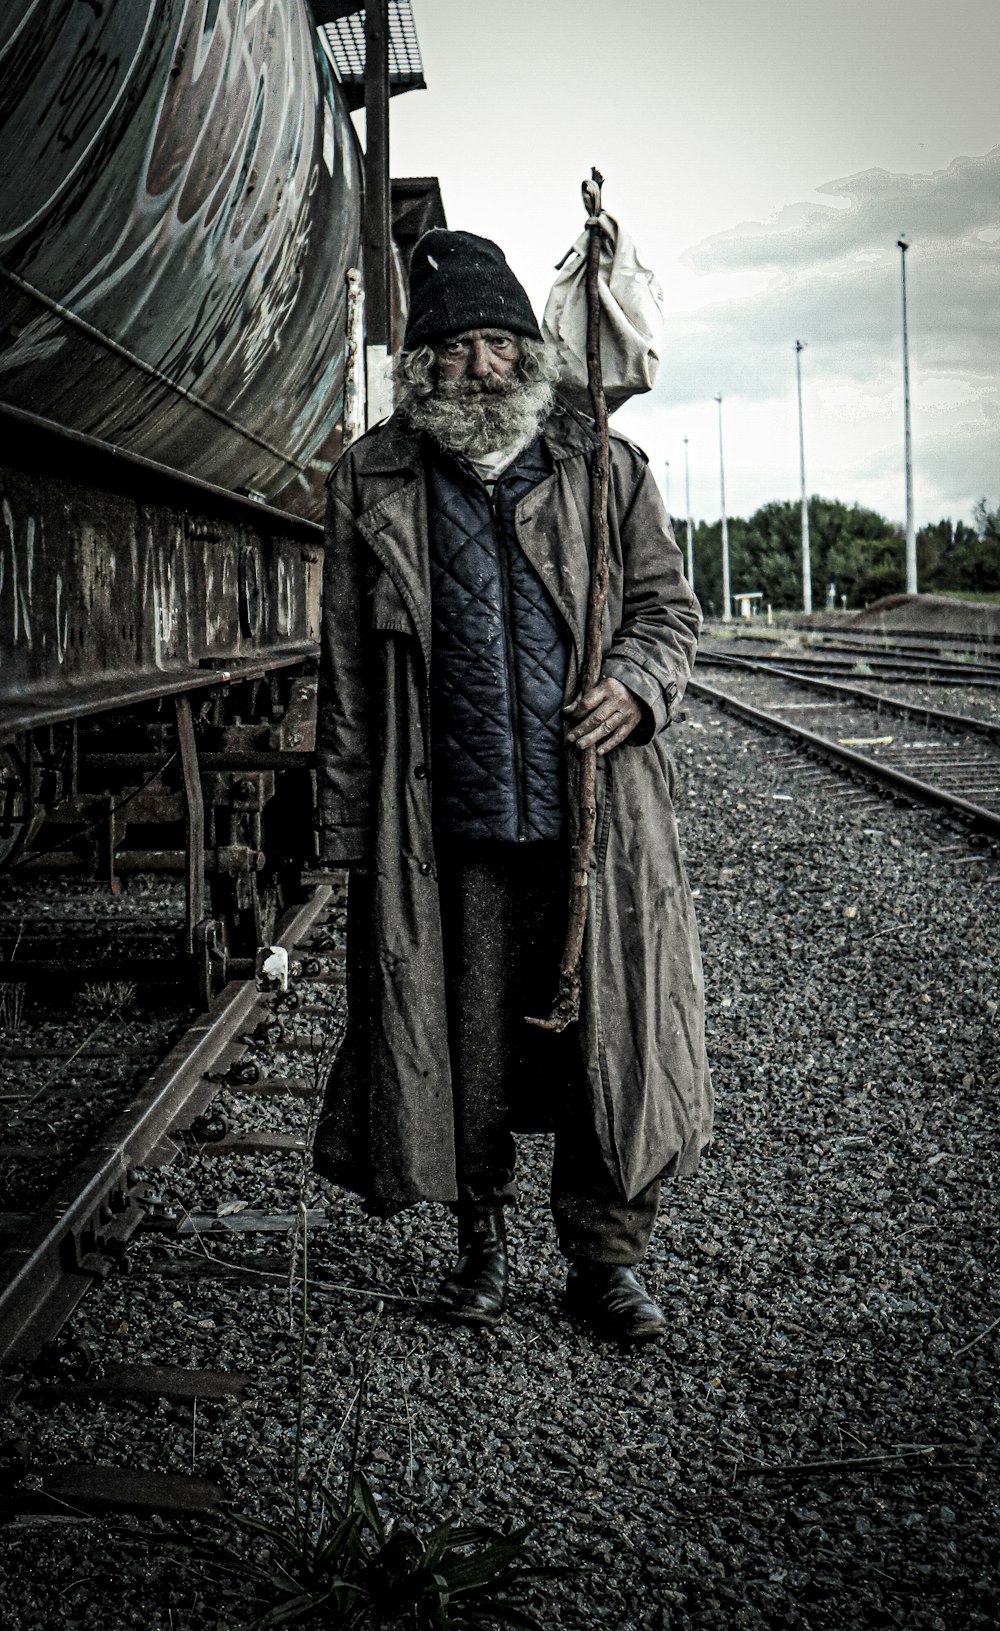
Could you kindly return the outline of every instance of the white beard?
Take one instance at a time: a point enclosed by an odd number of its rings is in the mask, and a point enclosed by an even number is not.
[[[532,441],[552,408],[553,390],[547,382],[526,383],[514,375],[436,381],[431,395],[403,392],[397,408],[413,429],[426,433],[448,452],[477,459],[510,447],[523,448]]]

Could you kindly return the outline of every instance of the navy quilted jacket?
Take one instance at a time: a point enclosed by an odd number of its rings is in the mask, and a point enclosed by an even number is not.
[[[561,718],[570,640],[549,594],[515,538],[514,511],[520,500],[551,472],[551,462],[538,439],[497,479],[492,495],[469,467],[441,452],[428,459],[428,507],[432,630],[431,688],[432,802],[435,831],[450,837],[511,842],[559,838],[564,820],[563,726]]]

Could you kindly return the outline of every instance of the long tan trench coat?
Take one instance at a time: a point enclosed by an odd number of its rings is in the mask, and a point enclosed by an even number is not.
[[[421,1199],[456,1199],[455,1149],[440,920],[432,829],[428,700],[431,632],[427,510],[419,442],[395,416],[353,444],[329,477],[317,744],[322,854],[329,864],[362,864],[367,874],[352,876],[348,926],[348,1027],[330,1078],[314,1154],[320,1173],[362,1194],[372,1210],[387,1215]],[[655,484],[640,452],[611,434],[610,581],[604,636],[604,672],[622,680],[647,704],[647,729],[598,762],[598,832],[584,953],[583,1041],[589,1106],[608,1169],[626,1201],[657,1177],[691,1172],[711,1135],[712,1095],[704,1045],[703,982],[696,925],[672,808],[673,772],[663,736],[692,666],[701,618]],[[544,582],[572,636],[566,698],[575,694],[583,647],[589,574],[589,462],[596,441],[589,423],[557,406],[542,431],[554,471],[522,499],[514,516],[518,542]]]

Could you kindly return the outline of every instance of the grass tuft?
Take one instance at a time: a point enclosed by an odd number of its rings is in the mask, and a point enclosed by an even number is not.
[[[26,989],[24,983],[5,983],[0,986],[0,1035],[11,1037],[15,1036],[21,1028],[24,1012]]]
[[[136,994],[136,985],[125,981],[92,982],[81,989],[78,996],[79,1005],[86,1010],[97,1013],[121,1011],[125,1009],[134,1001]]]
[[[331,1489],[332,1457],[322,1474],[304,1467],[303,1439],[309,1259],[304,1209],[301,1205],[301,1269],[298,1398],[291,1489],[278,1497],[268,1517],[255,1517],[231,1507],[227,1513],[237,1532],[233,1544],[216,1537],[202,1539],[175,1531],[159,1538],[159,1544],[183,1561],[198,1557],[202,1582],[214,1569],[252,1586],[258,1614],[251,1631],[306,1625],[328,1631],[517,1631],[547,1631],[525,1602],[526,1589],[534,1582],[568,1574],[567,1568],[533,1564],[529,1555],[529,1528],[502,1530],[445,1521],[425,1532],[383,1517],[376,1495],[361,1466],[361,1445],[373,1348],[384,1304],[377,1305],[360,1363],[357,1389],[347,1417],[353,1417],[343,1494]]]

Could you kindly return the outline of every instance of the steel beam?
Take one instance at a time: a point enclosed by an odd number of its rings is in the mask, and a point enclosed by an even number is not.
[[[391,351],[390,241],[391,231],[389,167],[389,0],[368,0],[365,10],[365,112],[366,116],[364,262],[365,305],[368,346],[383,346]]]
[[[86,719],[98,714],[132,708],[182,694],[238,684],[262,678],[280,669],[298,667],[316,658],[319,646],[311,643],[291,650],[258,654],[251,660],[234,658],[224,667],[209,668],[203,665],[173,674],[138,675],[122,682],[109,682],[75,691],[72,695],[37,692],[30,697],[19,698],[7,708],[0,708],[0,740],[69,721]]]
[[[195,928],[204,918],[205,882],[205,831],[204,808],[190,700],[186,694],[175,701],[176,722],[185,810],[185,940],[187,953],[193,956]]]

